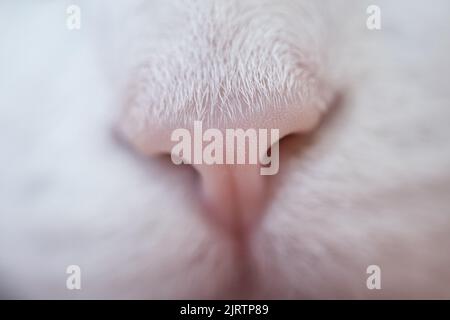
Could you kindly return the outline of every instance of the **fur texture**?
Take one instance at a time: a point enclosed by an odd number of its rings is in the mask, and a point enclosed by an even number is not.
[[[365,26],[367,3],[340,1],[214,1],[133,1],[122,3],[79,1],[82,12],[82,30],[70,33],[65,27],[65,9],[69,3],[1,2],[0,23],[2,46],[0,53],[0,237],[0,292],[5,297],[62,298],[333,298],[450,297],[450,219],[448,194],[450,187],[449,110],[450,96],[446,79],[449,73],[449,5],[447,1],[377,1],[382,10],[382,31],[368,31]],[[159,118],[164,123],[202,118],[214,121],[232,121],[262,109],[303,101],[305,91],[318,109],[330,104],[329,91],[340,95],[315,133],[287,141],[279,175],[270,181],[275,192],[263,219],[245,243],[238,242],[205,223],[196,199],[193,174],[138,155],[114,139],[111,130],[125,105],[138,111],[130,113],[136,122]],[[67,265],[78,264],[82,270],[82,291],[68,291],[65,286]],[[382,268],[382,291],[369,291],[366,287],[366,268],[373,263]]]
[[[326,36],[322,23],[327,20],[324,8],[320,5],[298,1],[184,1],[180,3],[174,1],[169,4],[163,4],[171,13],[165,22],[157,26],[160,32],[141,32],[142,36],[135,50],[142,53],[142,61],[135,61],[138,65],[131,96],[130,106],[141,120],[143,115],[178,125],[200,120],[217,125],[225,121],[232,122],[242,117],[248,118],[269,108],[282,108],[294,104],[298,109],[302,104],[313,103],[319,108],[325,108],[324,96],[327,92],[323,87],[321,74],[324,63]],[[145,7],[146,12],[152,12],[153,3]],[[317,19],[318,15],[325,20]],[[297,15],[291,15],[294,10]]]

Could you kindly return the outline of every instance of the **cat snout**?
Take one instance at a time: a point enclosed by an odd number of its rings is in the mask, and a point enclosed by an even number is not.
[[[321,113],[311,105],[296,109],[293,105],[283,109],[275,108],[267,108],[246,118],[238,118],[234,121],[226,121],[205,119],[180,122],[166,122],[160,119],[149,119],[140,126],[141,119],[132,113],[126,113],[121,120],[121,131],[131,145],[140,153],[153,158],[166,153],[171,162],[177,166],[191,166],[197,171],[200,178],[197,186],[198,200],[207,217],[217,225],[226,229],[240,232],[249,230],[256,225],[264,213],[264,209],[270,201],[269,180],[280,172],[280,155],[279,140],[293,133],[308,131],[316,126]]]

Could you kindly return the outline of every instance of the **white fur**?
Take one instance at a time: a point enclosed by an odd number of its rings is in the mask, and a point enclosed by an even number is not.
[[[0,71],[0,294],[7,297],[60,298],[212,298],[235,297],[270,298],[450,297],[450,261],[449,176],[450,158],[448,125],[450,96],[447,86],[449,42],[448,1],[435,1],[432,8],[427,1],[379,1],[383,16],[382,31],[367,31],[365,24],[367,3],[287,1],[232,1],[146,2],[133,1],[128,4],[80,1],[84,20],[79,33],[65,30],[65,9],[69,3],[0,3]],[[190,171],[172,169],[159,162],[140,157],[116,141],[110,132],[125,101],[136,97],[134,105],[143,110],[143,118],[209,117],[229,119],[250,112],[290,99],[302,99],[298,92],[310,76],[323,80],[342,94],[341,102],[315,134],[296,142],[290,157],[283,160],[280,175],[272,181],[276,191],[263,220],[244,246],[204,223],[197,200]],[[77,263],[82,269],[82,290],[77,292],[65,290],[66,266]],[[382,266],[382,291],[370,291],[365,287],[366,267],[372,263]],[[127,89],[129,77],[133,80],[137,66],[139,71],[134,92]]]
[[[135,60],[137,73],[133,81],[129,106],[141,119],[143,114],[169,123],[184,124],[199,120],[218,124],[226,120],[235,121],[241,117],[249,117],[268,108],[281,108],[295,103],[299,109],[304,103],[313,103],[324,109],[325,90],[321,90],[320,67],[324,66],[325,40],[323,21],[314,17],[320,16],[326,19],[325,11],[321,5],[297,1],[174,1],[164,4],[171,11],[167,18],[155,28],[160,32],[146,32],[142,30],[155,29],[154,23],[148,23],[149,15],[142,16],[141,35],[135,50],[143,56]],[[150,13],[156,4],[152,3],[143,9]],[[292,10],[298,14],[292,16]]]

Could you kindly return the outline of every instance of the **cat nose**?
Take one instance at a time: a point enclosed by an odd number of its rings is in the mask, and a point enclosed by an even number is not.
[[[227,229],[240,230],[251,228],[262,215],[268,199],[268,176],[277,174],[279,170],[279,140],[285,136],[295,133],[308,131],[315,127],[320,117],[321,111],[314,106],[302,108],[269,109],[241,120],[213,121],[195,120],[191,122],[175,123],[164,122],[156,118],[147,118],[142,122],[143,115],[127,112],[121,120],[121,132],[139,152],[152,156],[170,153],[170,159],[177,165],[191,165],[200,175],[199,199],[207,215],[220,225]]]
[[[238,164],[210,165],[203,164],[194,166],[199,172],[202,182],[200,199],[207,213],[212,215],[212,217],[219,225],[232,230],[242,230],[251,227],[257,218],[261,215],[267,196],[266,179],[260,172],[261,167],[257,164]]]

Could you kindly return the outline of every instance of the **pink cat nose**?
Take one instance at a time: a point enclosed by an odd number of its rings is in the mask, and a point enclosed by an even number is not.
[[[170,154],[171,161],[178,165],[191,165],[197,170],[201,178],[199,200],[207,214],[219,224],[229,229],[244,229],[252,226],[261,215],[267,202],[268,194],[267,177],[279,173],[279,139],[292,133],[308,131],[316,125],[322,110],[312,103],[301,106],[289,104],[283,108],[268,108],[247,117],[214,121],[197,120],[177,122],[150,116],[133,107],[126,110],[121,121],[121,130],[131,144],[140,152],[151,156],[165,154]]]
[[[194,166],[200,174],[202,179],[202,184],[200,198],[208,214],[213,214],[212,218],[221,225],[233,229],[240,229],[251,226],[255,219],[260,216],[267,196],[265,182],[265,177],[260,174],[260,166],[252,164],[220,165],[214,165],[212,166],[203,164]]]
[[[322,6],[298,6],[308,15],[307,19],[290,18],[291,6],[254,5],[245,1],[213,1],[194,7],[195,15],[174,14],[160,30],[137,31],[136,48],[131,47],[132,65],[129,76],[127,99],[121,121],[121,129],[125,137],[139,152],[150,155],[170,154],[173,161],[180,165],[190,165],[199,172],[201,183],[199,198],[209,216],[225,226],[241,227],[253,225],[261,215],[267,202],[268,176],[278,173],[278,140],[289,134],[308,131],[315,127],[332,98],[334,89],[330,88],[338,72],[332,69],[325,43],[330,38],[328,30],[316,16],[322,14]],[[227,130],[241,130],[247,143],[231,142],[227,137]],[[196,120],[202,124],[202,134],[196,135]]]

